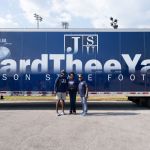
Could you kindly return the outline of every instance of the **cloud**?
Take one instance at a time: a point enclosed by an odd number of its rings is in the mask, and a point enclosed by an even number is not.
[[[146,26],[150,27],[148,20],[150,19],[150,15],[149,11],[150,1],[146,0],[143,1],[139,0],[119,1],[121,0],[91,0],[93,1],[85,0],[81,0],[83,1],[77,0],[64,0],[66,4],[66,9],[74,16],[82,18],[87,18],[95,28],[110,27],[110,22],[109,18],[112,16],[118,19],[119,19],[119,26],[123,28],[128,28],[143,27],[143,23]]]
[[[71,19],[70,15],[61,10],[62,6],[60,7],[58,6],[61,6],[57,4],[58,2],[58,0],[53,0],[51,1],[47,0],[43,1],[39,0],[19,0],[20,2],[20,6],[22,9],[24,13],[25,18],[32,24],[35,24],[35,17],[34,19],[33,14],[37,13],[39,15],[43,18],[43,22],[41,22],[42,27],[60,27],[60,26],[62,20],[70,21]],[[60,2],[61,4],[61,1]]]
[[[10,14],[8,14],[2,17],[0,17],[0,28],[18,28],[19,26],[19,24],[15,21],[14,17]]]
[[[40,14],[44,19],[45,20],[41,23],[42,27],[60,27],[61,21],[66,21],[70,22],[70,24],[74,22],[76,20],[81,21],[77,23],[82,24],[82,28],[87,26],[87,21],[86,21],[85,25],[82,21],[84,20],[88,20],[90,25],[93,25],[90,27],[97,28],[107,28],[111,27],[109,18],[112,16],[118,19],[119,21],[119,27],[122,28],[135,28],[150,27],[149,23],[150,17],[150,10],[149,12],[150,1],[148,0],[140,1],[142,0],[131,0],[127,1],[113,0],[91,0],[93,1],[85,0],[43,0],[45,1],[37,0],[19,0],[21,9],[23,10],[25,18],[32,24],[35,24],[35,19],[34,21],[33,14],[35,13]]]
[[[20,4],[21,8],[23,11],[26,18],[27,18],[30,23],[34,23],[33,13],[34,14],[36,13],[41,15],[45,17],[46,17],[47,13],[46,9],[45,8],[43,4],[42,6],[42,2],[41,4],[38,0],[34,1],[36,0],[20,0]]]

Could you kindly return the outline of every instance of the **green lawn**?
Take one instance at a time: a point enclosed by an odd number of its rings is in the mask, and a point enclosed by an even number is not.
[[[4,101],[53,101],[55,100],[55,96],[4,96]],[[112,96],[105,96],[101,95],[103,96],[89,96],[88,100],[93,101],[126,101],[127,99],[127,97],[125,96],[114,96],[116,95]],[[67,100],[68,102],[69,98],[67,95]],[[77,95],[77,100],[78,102],[79,98]]]

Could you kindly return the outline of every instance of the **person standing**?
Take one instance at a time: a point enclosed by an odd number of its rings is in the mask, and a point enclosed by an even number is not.
[[[54,90],[56,94],[56,100],[57,98],[56,106],[56,110],[57,116],[64,115],[65,115],[64,111],[64,107],[66,98],[66,94],[68,89],[68,80],[66,74],[67,73],[63,70],[62,70],[59,77],[56,79],[54,87]],[[59,104],[61,104],[62,111],[60,114],[58,111]]]
[[[69,74],[68,87],[69,94],[70,100],[70,110],[69,114],[73,114],[71,113],[76,114],[76,99],[77,91],[78,87],[77,82],[75,79],[75,75],[74,72],[72,72]]]
[[[82,105],[82,108],[83,112],[80,114],[84,116],[86,115],[88,110],[87,105],[88,91],[88,86],[86,82],[83,78],[82,74],[81,74],[78,76],[79,80],[78,91],[79,93]]]

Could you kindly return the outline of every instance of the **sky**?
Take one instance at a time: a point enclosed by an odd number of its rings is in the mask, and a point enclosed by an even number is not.
[[[44,19],[40,24],[40,28],[61,28],[61,21],[65,21],[69,22],[69,28],[111,28],[110,23],[110,17],[113,17],[114,19],[118,19],[119,28],[150,28],[150,0],[0,0],[0,28],[36,28],[36,21],[33,14],[38,14]]]

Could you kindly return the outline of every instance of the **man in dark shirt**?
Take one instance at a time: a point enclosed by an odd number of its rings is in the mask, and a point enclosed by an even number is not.
[[[74,72],[72,72],[69,74],[68,87],[69,94],[70,100],[70,110],[69,114],[73,114],[71,113],[76,114],[76,97],[78,86],[78,84],[76,80],[75,81],[75,76]]]
[[[56,107],[56,112],[58,116],[66,114],[64,112],[64,106],[66,97],[66,93],[68,89],[68,81],[66,76],[66,72],[63,70],[62,70],[59,77],[56,79],[54,87],[54,90],[56,94],[56,100],[57,98]],[[62,113],[59,113],[58,110],[59,102],[61,105],[62,109]]]
[[[81,74],[77,77],[79,77],[79,81],[78,90],[80,97],[82,105],[83,112],[81,113],[84,117],[87,113],[88,109],[87,110],[87,105],[88,91],[88,86],[85,80],[84,80],[82,75]]]

